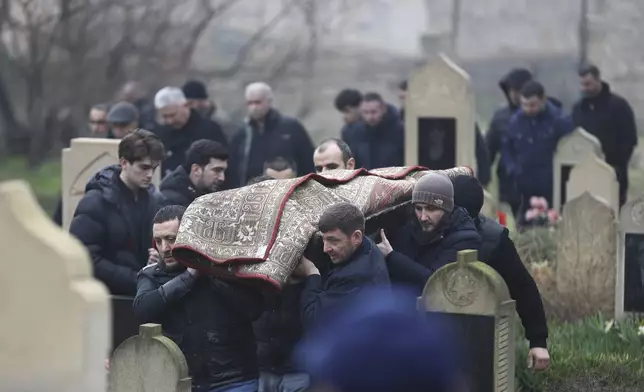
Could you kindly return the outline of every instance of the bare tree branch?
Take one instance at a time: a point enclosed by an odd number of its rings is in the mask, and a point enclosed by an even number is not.
[[[256,45],[262,41],[266,35],[280,23],[284,17],[290,13],[293,8],[303,0],[289,0],[282,8],[272,19],[254,33],[238,52],[236,58],[230,66],[223,69],[208,71],[204,71],[194,70],[195,73],[198,73],[205,77],[214,78],[226,78],[234,76],[241,69]]]

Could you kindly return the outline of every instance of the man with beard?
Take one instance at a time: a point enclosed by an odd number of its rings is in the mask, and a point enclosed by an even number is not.
[[[318,228],[322,235],[324,246],[323,250],[330,258],[332,266],[325,280],[322,279],[320,272],[312,261],[303,256],[293,275],[305,278],[304,287],[301,294],[300,311],[305,328],[311,327],[325,317],[330,317],[348,300],[366,288],[376,285],[390,285],[389,277],[383,256],[378,250],[375,243],[364,235],[365,225],[365,218],[362,212],[352,204],[343,202],[332,205],[325,210],[319,220]]]
[[[193,143],[186,153],[186,159],[184,163],[166,176],[161,183],[160,190],[165,200],[164,205],[181,205],[186,207],[196,198],[203,195],[221,190],[225,180],[225,171],[227,167],[228,155],[227,148],[221,144],[212,140],[202,139]]]
[[[414,215],[409,223],[394,233],[390,233],[391,242],[387,237],[384,231],[380,231],[382,240],[378,245],[387,262],[392,282],[411,286],[420,294],[430,276],[438,269],[457,260],[457,252],[470,249],[480,251],[481,239],[474,224],[467,211],[463,208],[454,206],[454,192],[452,183],[446,175],[430,171],[415,184],[412,195]]]
[[[69,231],[87,247],[92,258],[94,275],[107,286],[113,295],[134,295],[136,291],[137,272],[147,263],[150,237],[150,222],[158,209],[155,188],[151,183],[154,172],[164,157],[164,147],[158,137],[149,131],[138,129],[122,138],[118,148],[119,164],[105,167],[101,170],[87,183],[84,196],[77,206]]]
[[[141,323],[158,323],[162,325],[163,333],[177,343],[186,358],[193,385],[192,390],[199,392],[256,392],[258,388],[258,371],[255,340],[251,323],[261,315],[263,301],[261,294],[238,284],[226,282],[217,278],[202,275],[196,270],[182,266],[173,258],[171,253],[185,208],[181,206],[165,206],[154,217],[152,231],[156,249],[150,253],[150,264],[140,271],[133,308],[135,314]]]

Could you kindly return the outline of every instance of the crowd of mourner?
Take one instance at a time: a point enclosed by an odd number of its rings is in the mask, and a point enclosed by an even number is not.
[[[588,66],[579,72],[583,96],[568,116],[557,99],[547,96],[543,86],[526,69],[513,69],[499,82],[508,102],[497,110],[485,136],[476,128],[477,175],[450,178],[438,172],[427,173],[414,185],[408,221],[400,230],[366,236],[364,215],[351,203],[331,204],[316,223],[323,239],[325,259],[311,260],[303,256],[281,293],[264,293],[239,283],[204,275],[175,261],[171,253],[183,214],[191,202],[202,195],[272,180],[280,180],[331,170],[404,166],[404,129],[406,82],[399,85],[400,108],[385,101],[379,93],[341,90],[334,102],[345,123],[338,136],[314,145],[301,122],[278,111],[273,105],[273,91],[266,83],[250,83],[245,91],[248,114],[243,125],[229,139],[216,120],[216,110],[204,84],[191,80],[182,87],[164,87],[149,102],[134,83],[126,85],[123,102],[92,107],[88,119],[92,136],[119,139],[119,164],[100,169],[88,182],[69,229],[90,251],[95,277],[104,283],[113,295],[134,296],[133,309],[139,323],[161,323],[164,334],[178,344],[187,359],[194,391],[236,391],[295,392],[326,384],[336,391],[419,391],[431,384],[436,391],[458,391],[460,372],[440,331],[413,318],[401,302],[391,301],[398,287],[404,288],[411,310],[432,273],[457,259],[457,251],[477,249],[480,260],[494,268],[506,282],[530,346],[529,359],[536,371],[549,367],[548,331],[541,298],[534,280],[524,266],[505,227],[480,213],[484,198],[483,189],[489,185],[491,162],[501,155],[497,169],[500,199],[510,204],[519,221],[531,196],[552,200],[552,161],[558,141],[579,125],[599,139],[607,162],[616,169],[622,204],[626,198],[628,161],[637,142],[634,115],[626,100],[612,93],[596,67]],[[371,293],[372,301],[355,308],[347,319],[338,312],[362,293]],[[151,184],[156,168],[163,174],[159,190]],[[359,322],[356,315],[363,314],[370,322]],[[387,293],[369,291],[390,286]]]

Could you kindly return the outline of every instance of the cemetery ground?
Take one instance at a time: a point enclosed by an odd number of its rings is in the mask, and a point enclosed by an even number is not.
[[[551,369],[544,373],[534,374],[526,368],[525,359],[529,348],[523,337],[523,330],[517,333],[517,350],[516,363],[517,391],[639,391],[644,383],[644,323],[633,319],[614,323],[612,313],[601,314],[588,312],[587,291],[582,287],[571,287],[563,296],[554,285],[554,263],[556,259],[558,228],[532,230],[523,234],[512,233],[518,250],[538,284],[543,297],[549,319],[550,337]],[[51,214],[60,195],[61,170],[60,159],[54,159],[33,170],[28,170],[25,159],[12,157],[0,161],[0,181],[18,178],[28,181],[46,213]],[[644,195],[644,170],[631,170],[631,182],[630,195]],[[509,222],[511,229],[514,222]],[[493,183],[490,190],[496,187]]]

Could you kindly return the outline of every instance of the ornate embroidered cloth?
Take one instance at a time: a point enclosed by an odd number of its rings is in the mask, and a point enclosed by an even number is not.
[[[348,201],[359,207],[367,218],[410,201],[414,183],[428,172],[424,167],[392,167],[368,171],[363,169],[355,170],[337,170],[321,174],[312,174],[291,180],[271,180],[240,188],[206,195],[197,199],[187,208],[181,223],[173,252],[177,260],[202,272],[223,277],[247,279],[264,281],[279,289],[287,280],[299,261],[311,237],[316,231],[317,222],[327,206],[335,203]],[[441,171],[451,177],[463,174],[472,175],[472,170],[466,166]]]

